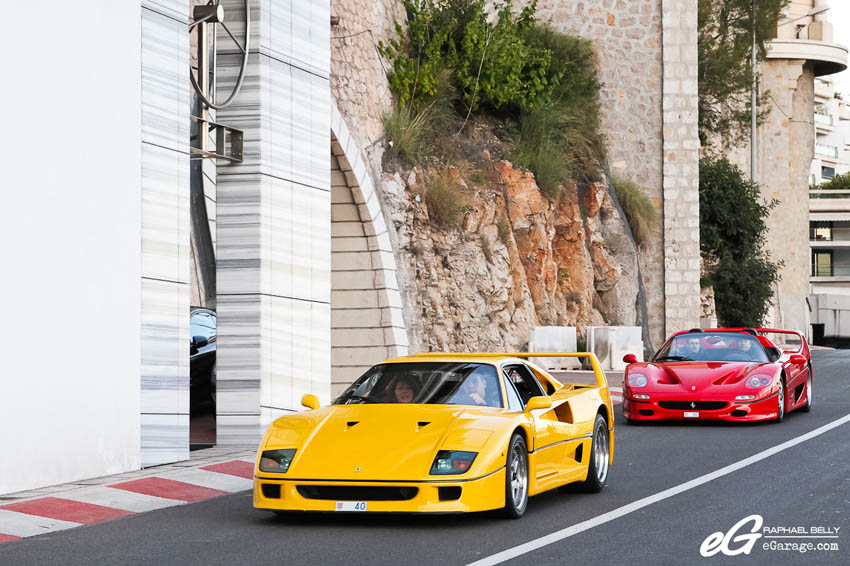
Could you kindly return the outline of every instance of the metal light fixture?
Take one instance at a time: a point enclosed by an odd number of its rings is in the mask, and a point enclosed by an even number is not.
[[[239,130],[209,120],[209,109],[221,109],[230,105],[238,95],[244,80],[250,45],[250,11],[249,0],[244,0],[245,23],[244,28],[244,44],[240,42],[225,23],[224,9],[219,0],[211,0],[205,5],[196,6],[193,11],[193,20],[189,26],[189,32],[197,27],[197,80],[190,67],[190,81],[199,99],[199,115],[190,117],[198,123],[198,147],[191,147],[190,152],[200,158],[222,158],[234,162],[243,162],[243,132]],[[228,97],[222,102],[217,101],[216,94],[217,28],[219,24],[242,54],[239,73],[233,88]],[[207,149],[208,136],[211,127],[216,133],[215,148],[211,151]],[[212,36],[212,56],[210,55],[209,36]]]

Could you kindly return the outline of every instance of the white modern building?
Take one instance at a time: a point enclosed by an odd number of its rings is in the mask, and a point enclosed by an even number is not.
[[[830,180],[835,176],[850,173],[850,105],[836,92],[834,82],[828,77],[817,77],[814,84],[815,102],[814,124],[815,130],[815,148],[811,171],[811,184],[815,186]]]
[[[184,0],[144,0],[110,3],[82,0],[72,10],[52,11],[39,4],[14,2],[14,22],[0,37],[3,51],[10,54],[0,101],[5,134],[0,142],[4,203],[0,210],[0,257],[4,259],[0,288],[0,494],[131,470],[189,458],[189,312],[195,253],[190,251],[190,166],[197,157],[190,142],[193,89],[189,79],[191,45],[197,45],[194,6],[204,2]],[[301,394],[312,393],[328,404],[332,391],[331,365],[353,372],[408,349],[389,236],[359,144],[332,100],[330,84],[330,0],[223,0],[223,18],[238,40],[233,44],[219,25],[215,92],[220,103],[232,92],[246,51],[244,81],[232,104],[210,115],[219,123],[245,133],[242,161],[212,160],[204,170],[216,186],[206,197],[215,203],[215,300],[218,316],[216,443],[255,444],[265,425],[279,415],[299,408]],[[245,5],[251,6],[250,42],[245,43]],[[226,144],[234,149],[231,129]]]

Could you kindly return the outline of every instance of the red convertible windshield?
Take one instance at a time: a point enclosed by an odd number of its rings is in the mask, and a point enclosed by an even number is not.
[[[464,405],[503,407],[496,367],[485,364],[454,362],[413,362],[382,364],[372,367],[335,400],[333,404],[372,403],[408,403]]]
[[[697,361],[720,361],[766,363],[770,361],[763,347],[755,337],[747,334],[726,332],[702,333],[694,332],[675,336],[662,347],[653,359],[654,362]]]

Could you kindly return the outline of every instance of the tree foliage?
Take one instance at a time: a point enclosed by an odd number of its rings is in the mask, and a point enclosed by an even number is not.
[[[766,52],[766,42],[773,38],[782,13],[789,0],[698,0],[699,114],[700,139],[705,146],[713,135],[732,143],[741,141],[749,130],[751,119],[752,65],[751,60],[754,22],[755,26],[758,61],[764,60]],[[766,106],[770,93],[764,92],[757,101],[760,119],[770,110]],[[755,23],[753,19],[753,6],[755,6]]]
[[[776,200],[763,202],[757,185],[746,178],[742,171],[727,160],[706,157],[700,160],[699,194],[700,200],[700,245],[707,265],[711,266],[708,278],[715,291],[715,301],[718,317],[724,324],[731,326],[757,326],[762,323],[768,311],[773,285],[778,281],[781,264],[772,262],[763,248],[767,228],[764,219],[777,204]]]

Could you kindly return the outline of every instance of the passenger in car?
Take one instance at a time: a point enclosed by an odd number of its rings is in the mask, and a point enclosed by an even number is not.
[[[450,401],[451,404],[487,406],[499,406],[498,399],[498,391],[495,384],[492,384],[493,391],[488,393],[488,383],[493,376],[488,374],[485,376],[478,370],[468,375],[463,383],[460,390]]]

